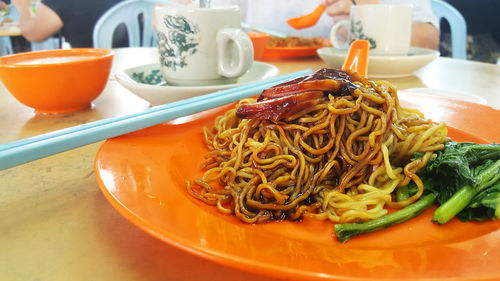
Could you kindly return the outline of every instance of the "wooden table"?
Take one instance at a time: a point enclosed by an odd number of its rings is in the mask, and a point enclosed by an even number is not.
[[[4,19],[4,20],[0,22],[0,36],[20,36],[21,34],[21,30],[18,23],[16,22],[11,21],[7,20]]]
[[[0,36],[20,36],[22,35],[21,30],[18,26],[0,26]]]
[[[103,142],[99,142],[9,169],[0,171],[0,279],[13,281],[38,280],[189,280],[266,280],[251,273],[241,272],[191,255],[166,244],[148,235],[127,221],[112,208],[98,189],[93,169],[94,156]],[[111,76],[107,87],[91,109],[59,116],[34,114],[32,109],[26,107],[15,100],[4,87],[0,87],[0,144],[100,119],[144,110],[150,105],[125,89]],[[402,89],[420,87],[427,87],[444,90],[474,93],[484,97],[492,106],[500,108],[500,67],[496,65],[440,58],[420,70],[414,76],[389,80]],[[156,62],[157,56],[155,48],[129,48],[117,50],[112,72],[129,67]],[[309,68],[314,70],[327,66],[318,57],[299,60],[268,62],[277,66],[283,74]]]

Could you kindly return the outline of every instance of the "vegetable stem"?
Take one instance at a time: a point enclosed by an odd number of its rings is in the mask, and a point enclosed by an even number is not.
[[[436,209],[432,218],[432,222],[436,222],[439,224],[444,224],[450,220],[455,216],[469,204],[472,199],[477,193],[476,189],[470,185],[466,185],[455,193],[452,197]]]
[[[414,203],[409,205],[404,208],[389,214],[367,222],[355,223],[335,224],[334,229],[338,240],[343,243],[350,239],[351,237],[362,234],[376,231],[404,222],[413,218],[420,214],[432,204],[436,198],[435,194],[431,193],[422,197]]]
[[[466,207],[470,203],[474,196],[478,194],[479,192],[492,185],[500,179],[500,160],[498,160],[495,162],[485,170],[477,176],[478,182],[477,186],[466,185],[457,191],[452,197],[437,208],[433,216],[432,221],[436,222],[439,224],[444,224],[450,220]]]

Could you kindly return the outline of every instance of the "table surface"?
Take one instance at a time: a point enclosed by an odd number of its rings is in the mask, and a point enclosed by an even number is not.
[[[95,179],[93,163],[97,151],[103,142],[99,142],[8,169],[0,171],[0,261],[0,275],[2,280],[167,280],[265,280],[259,276],[226,267],[197,257],[170,246],[150,236],[127,221],[109,204],[101,193]],[[114,79],[113,74],[121,69],[157,62],[157,54],[155,48],[125,48],[117,49],[109,82],[101,96],[94,101],[92,108],[64,115],[41,115],[16,101],[1,84],[0,87],[0,144],[105,118],[141,111],[150,105],[124,88]],[[500,108],[500,69],[498,65],[444,58],[439,58],[416,72],[413,76],[394,79],[387,79],[401,89],[429,87],[433,89],[475,94],[485,98],[490,106]],[[328,66],[317,57],[291,60],[266,62],[276,66],[285,74],[309,68],[314,70]]]
[[[5,20],[0,21],[0,36],[20,36],[21,34],[21,30],[19,26],[16,22],[9,21],[4,19]]]

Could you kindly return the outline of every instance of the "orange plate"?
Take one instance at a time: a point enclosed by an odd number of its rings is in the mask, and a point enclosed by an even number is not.
[[[422,215],[410,221],[379,232],[353,238],[343,245],[335,240],[332,223],[327,221],[275,222],[257,225],[244,224],[234,217],[218,213],[215,209],[192,198],[185,190],[185,180],[200,177],[203,172],[198,168],[206,151],[201,127],[211,124],[215,116],[223,112],[229,106],[224,106],[195,115],[182,118],[106,141],[98,153],[95,164],[96,175],[102,191],[111,204],[126,218],[145,231],[169,244],[204,258],[239,269],[271,277],[293,280],[356,280],[361,279],[396,280],[423,279],[442,280],[446,279],[463,280],[500,280],[500,221],[477,223],[463,223],[455,219],[441,227],[430,222],[432,210],[428,210]],[[420,94],[403,95],[399,96],[404,106],[420,109],[423,113],[437,121],[446,121],[450,128],[450,136],[457,141],[492,142],[500,140],[499,128],[500,112],[489,107],[451,99]]]
[[[309,47],[267,47],[264,51],[263,55],[263,59],[280,59],[295,58],[308,57],[317,56],[316,50],[323,46],[311,46]]]

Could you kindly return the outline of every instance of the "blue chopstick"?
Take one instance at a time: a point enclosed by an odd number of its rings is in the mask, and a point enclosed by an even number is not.
[[[262,83],[269,84],[276,83],[302,75],[310,73],[310,70],[306,70],[299,72],[290,74],[272,78],[254,83],[246,84],[242,86],[222,91],[212,93],[187,99],[181,100],[167,104],[146,109],[146,111],[151,112],[165,109],[191,103],[198,100],[207,100],[211,99],[215,96],[222,95],[226,95],[248,89],[252,89]],[[74,130],[82,130],[94,127],[95,126],[100,126],[109,123],[115,122],[121,119],[127,119],[133,116],[142,115],[143,112],[133,114],[105,119],[60,130],[21,140],[15,141],[0,145],[0,152],[19,146],[23,146],[30,143],[52,138],[76,131]]]
[[[310,69],[280,76],[234,88],[187,99],[150,108],[142,112],[92,122],[22,140],[0,145],[0,170],[5,169],[68,150],[138,130],[180,117],[196,113],[258,94],[263,90],[280,83],[312,72]]]

